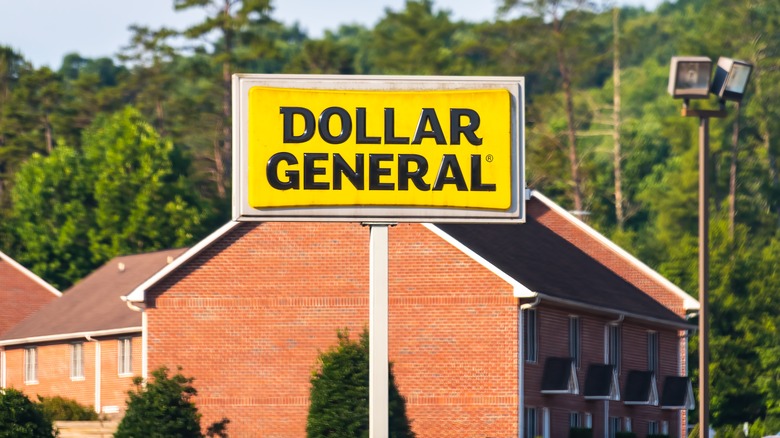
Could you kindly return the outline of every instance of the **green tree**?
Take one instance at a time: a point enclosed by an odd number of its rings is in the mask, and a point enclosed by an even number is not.
[[[312,438],[329,437],[351,438],[368,437],[369,425],[368,387],[369,379],[369,339],[368,332],[364,330],[358,341],[350,340],[348,330],[337,332],[338,344],[320,355],[318,367],[311,379],[310,407],[307,422],[307,436]],[[390,437],[396,438],[416,436],[406,415],[405,401],[396,388],[391,366],[389,378],[389,421]]]
[[[84,164],[80,153],[67,145],[61,144],[48,156],[35,154],[24,164],[16,175],[11,195],[12,209],[10,214],[11,230],[18,245],[15,251],[17,259],[55,286],[62,289],[89,273],[95,266],[90,253],[88,232],[95,224],[91,210],[94,206],[92,173]]]
[[[0,438],[17,438],[21,437],[30,438],[50,438],[57,435],[51,422],[46,419],[40,407],[31,401],[26,395],[19,391],[11,388],[0,389]]]
[[[243,32],[252,24],[268,23],[271,10],[270,0],[174,0],[175,10],[186,10],[194,8],[205,8],[208,15],[204,21],[185,30],[184,35],[195,40],[216,31],[220,38],[213,43],[212,61],[221,67],[221,103],[218,147],[215,147],[213,159],[217,191],[220,198],[225,198],[229,182],[227,178],[231,170],[231,77],[234,65],[238,59],[237,44],[241,42],[245,45],[264,47],[266,42],[256,38],[259,34]],[[253,41],[240,41],[240,37],[249,37]],[[253,53],[252,56],[262,56],[262,53]]]
[[[90,250],[95,261],[101,262],[120,254],[127,254],[180,246],[192,240],[200,230],[202,214],[194,204],[196,200],[189,194],[187,181],[183,176],[187,169],[174,169],[174,147],[170,142],[160,137],[135,109],[129,107],[109,117],[101,116],[85,133],[83,142],[85,165],[94,176],[93,185],[95,227],[89,230]]]
[[[134,379],[135,389],[128,392],[127,410],[114,436],[116,438],[135,438],[139,437],[158,438],[178,437],[183,438],[199,438],[204,436],[201,432],[200,421],[201,416],[191,398],[196,395],[197,391],[192,384],[194,379],[186,377],[179,372],[169,378],[169,370],[164,367],[152,371],[152,380],[143,385],[143,380],[138,377]]]
[[[110,258],[116,256],[184,245],[200,235],[204,216],[186,178],[187,170],[186,162],[177,167],[177,151],[170,142],[161,138],[136,110],[128,108],[112,116],[102,116],[85,132],[83,153],[62,143],[47,157],[35,154],[18,172],[12,193],[11,228],[17,246],[14,251],[18,260],[59,288],[64,289]]]

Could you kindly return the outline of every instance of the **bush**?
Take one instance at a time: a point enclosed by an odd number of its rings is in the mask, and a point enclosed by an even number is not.
[[[307,422],[307,436],[313,438],[337,437],[342,438],[355,438],[368,436],[369,420],[369,386],[369,341],[368,332],[364,329],[359,341],[350,341],[348,330],[337,332],[338,344],[319,356],[319,369],[315,371],[311,379],[310,407]],[[415,438],[406,414],[405,401],[399,393],[395,384],[391,366],[389,378],[389,436],[393,438]]]
[[[23,393],[14,389],[5,389],[0,391],[0,438],[16,438],[20,437],[31,438],[49,438],[57,436],[51,421],[47,420],[39,406],[33,402]]]
[[[621,432],[616,432],[615,434],[615,438],[635,438],[637,437],[636,433],[632,432],[629,432],[623,431]]]
[[[569,434],[569,438],[593,438],[593,430],[590,428],[583,428],[571,427]]]
[[[134,378],[136,388],[128,392],[127,410],[118,428],[114,438],[137,438],[142,437],[157,438],[169,437],[192,438],[202,438],[200,423],[200,415],[194,403],[189,399],[198,393],[191,383],[195,379],[184,377],[180,372],[169,378],[167,367],[162,367],[152,372],[153,381],[148,382],[144,388],[142,378]]]
[[[58,421],[92,421],[100,419],[92,406],[85,406],[80,404],[76,401],[58,396],[50,397],[46,397],[38,396],[39,404],[46,419],[51,422]]]
[[[670,438],[672,437],[668,434],[649,434],[648,433],[647,438]]]

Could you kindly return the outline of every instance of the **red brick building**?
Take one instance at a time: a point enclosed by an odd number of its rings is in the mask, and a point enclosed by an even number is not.
[[[414,431],[421,437],[566,437],[572,424],[593,427],[595,437],[610,436],[617,430],[633,430],[641,437],[656,431],[680,436],[691,394],[684,358],[686,330],[693,328],[684,318],[686,312],[698,308],[696,300],[536,192],[529,201],[527,223],[515,225],[454,225],[400,224],[390,229],[389,290],[389,351],[400,393],[404,396]],[[127,299],[145,308],[148,368],[182,366],[186,375],[194,377],[205,425],[227,416],[231,437],[302,437],[305,433],[310,378],[319,352],[336,343],[336,330],[347,327],[356,335],[368,324],[369,228],[349,223],[230,223],[204,240],[133,291]]]
[[[0,387],[11,387],[21,390],[31,397],[60,395],[95,407],[95,411],[109,414],[123,411],[128,390],[132,387],[133,377],[141,374],[144,359],[142,341],[143,316],[139,309],[134,310],[120,298],[161,269],[184,251],[180,249],[114,258],[69,289],[59,298],[42,307],[38,311],[0,335],[0,347],[4,360],[0,365],[3,378]]]
[[[2,305],[0,309],[0,335],[48,303],[61,296],[60,292],[52,286],[5,254],[0,250],[0,301]]]

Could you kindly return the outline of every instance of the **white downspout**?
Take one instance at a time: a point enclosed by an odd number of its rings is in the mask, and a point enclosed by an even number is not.
[[[6,386],[6,353],[4,348],[0,348],[0,389],[5,388]]]
[[[524,354],[524,342],[525,332],[523,322],[523,311],[533,308],[538,305],[541,300],[540,296],[536,294],[535,302],[523,304],[519,307],[518,316],[518,350],[517,354],[518,360],[518,438],[523,438],[524,426],[525,420],[524,415],[525,399],[524,394],[525,390],[524,379],[524,365],[525,361]]]
[[[608,353],[609,333],[609,326],[615,325],[619,324],[623,322],[625,315],[621,313],[618,318],[613,321],[609,321],[605,327],[604,342],[604,363],[608,363],[609,359]],[[603,422],[604,426],[604,438],[609,438],[609,406],[610,400],[604,400],[604,418]]]
[[[101,358],[102,354],[100,341],[93,338],[89,335],[85,336],[86,340],[95,343],[95,404],[94,408],[96,413],[100,413],[102,409],[101,402],[101,383],[102,377],[101,362]]]
[[[147,337],[148,330],[147,323],[148,325],[147,315],[144,309],[135,305],[124,296],[123,295],[122,299],[130,309],[141,313],[142,319],[142,343],[141,350],[142,364],[141,375],[145,383],[148,376],[148,361],[147,350],[148,335]]]

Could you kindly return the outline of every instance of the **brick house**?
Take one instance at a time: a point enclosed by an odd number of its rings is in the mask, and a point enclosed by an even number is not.
[[[656,431],[681,436],[692,395],[685,364],[686,312],[697,310],[697,301],[537,192],[531,194],[525,225],[462,225],[400,224],[390,229],[389,352],[400,393],[404,396],[414,431],[421,437],[567,437],[571,425],[593,427],[595,437],[612,436],[616,430],[633,430],[641,437]],[[182,366],[186,375],[194,377],[204,425],[227,416],[231,437],[304,437],[305,433],[310,378],[319,352],[336,343],[336,330],[346,327],[357,335],[368,323],[369,229],[353,223],[287,223],[230,222],[129,293],[127,299],[145,309],[145,362],[149,368]]]
[[[110,414],[124,410],[127,391],[131,388],[133,376],[141,374],[143,314],[120,299],[184,251],[180,249],[114,258],[66,291],[61,297],[53,301],[0,335],[0,351],[3,357],[1,387],[11,387],[21,390],[34,399],[36,395],[47,396],[60,395],[95,407],[95,411]]]
[[[61,296],[61,292],[2,252],[0,250],[0,300],[3,304],[0,308],[0,335],[15,325],[48,303]]]

